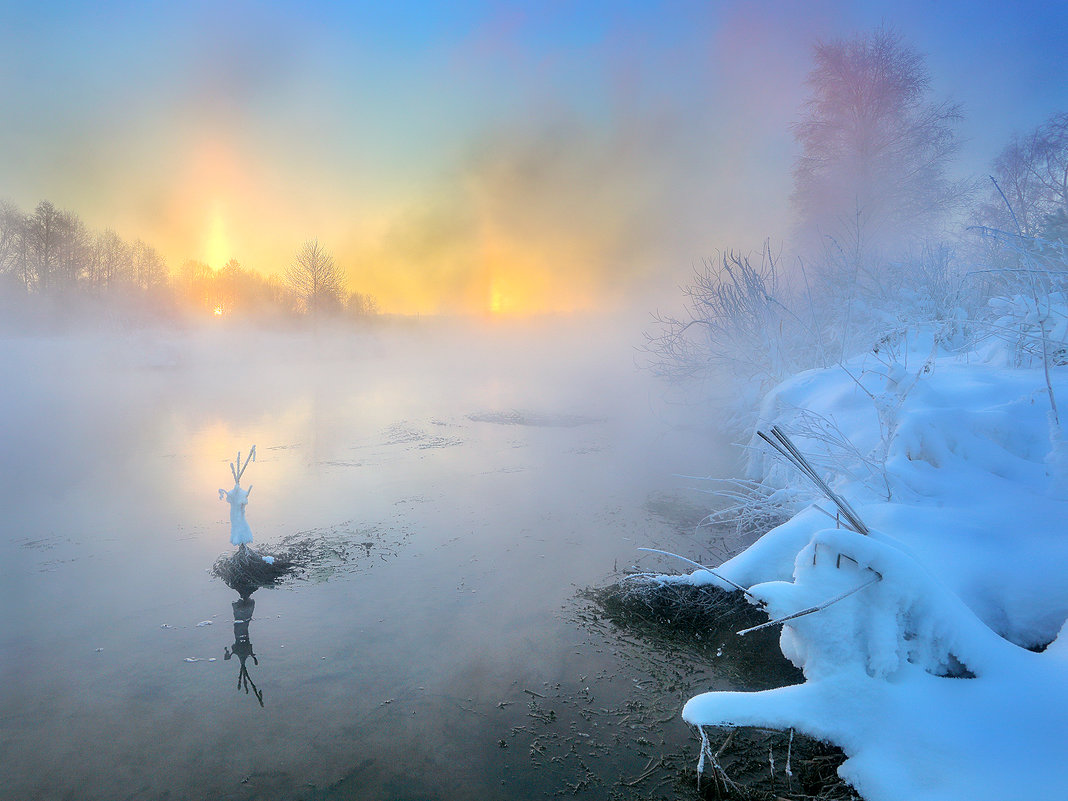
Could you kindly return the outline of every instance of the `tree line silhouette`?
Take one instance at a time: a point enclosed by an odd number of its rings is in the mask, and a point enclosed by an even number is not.
[[[0,298],[6,320],[17,325],[32,318],[73,317],[95,311],[120,312],[151,318],[246,317],[275,320],[300,317],[366,318],[378,312],[376,300],[368,294],[347,291],[344,270],[316,239],[304,241],[283,274],[264,276],[231,259],[219,270],[191,258],[172,271],[158,249],[140,239],[125,240],[113,230],[91,231],[74,211],[57,209],[50,201],[41,201],[29,215],[10,202],[0,201]]]

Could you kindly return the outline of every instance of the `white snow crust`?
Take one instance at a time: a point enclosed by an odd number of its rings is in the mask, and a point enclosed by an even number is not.
[[[231,491],[219,489],[220,499],[225,500],[230,506],[231,535],[230,540],[231,544],[236,545],[247,544],[253,542],[253,536],[245,515],[249,494],[251,487],[246,490],[236,483]]]
[[[1068,634],[1059,637],[1068,615],[1068,530],[1063,441],[1053,421],[1042,369],[1011,369],[990,353],[948,354],[938,352],[927,339],[899,363],[877,362],[870,356],[839,367],[799,374],[773,391],[762,406],[760,428],[780,425],[873,531],[869,537],[836,526],[830,502],[807,489],[803,479],[754,446],[750,478],[794,497],[796,515],[716,570],[727,579],[750,588],[774,619],[819,605],[865,583],[871,585],[824,609],[782,624],[782,652],[804,672],[804,684],[762,692],[710,692],[689,700],[682,714],[693,725],[749,725],[801,731],[841,746],[848,758],[839,771],[869,801],[1000,801],[1011,798],[1068,798]],[[817,431],[833,428],[855,446],[852,451]],[[1068,381],[1054,371],[1054,394],[1068,400]],[[727,585],[703,570],[685,580]]]

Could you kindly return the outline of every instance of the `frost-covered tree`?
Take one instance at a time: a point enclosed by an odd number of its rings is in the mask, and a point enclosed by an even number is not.
[[[997,185],[991,186],[989,195],[979,212],[980,219],[987,226],[1029,237],[1068,239],[1068,113],[1063,112],[1054,115],[1026,135],[1015,135],[993,163],[993,176]]]
[[[802,120],[794,126],[794,135],[802,150],[794,169],[793,203],[799,217],[802,244],[824,246],[829,240],[852,259],[866,258],[878,249],[898,244],[903,234],[928,234],[961,193],[945,171],[959,144],[955,129],[961,117],[959,105],[929,100],[931,78],[922,55],[905,44],[899,35],[885,27],[865,35],[820,44],[815,47],[815,65],[807,80],[812,93],[803,108]]]
[[[702,385],[714,394],[727,385],[735,397],[733,426],[748,426],[763,394],[794,373],[824,362],[822,336],[808,306],[795,311],[797,291],[768,243],[757,261],[744,253],[728,252],[696,269],[692,283],[685,290],[685,307],[681,314],[657,314],[653,328],[645,333],[646,366],[659,375],[672,380]]]
[[[304,241],[285,273],[285,282],[288,288],[293,294],[302,310],[311,315],[334,312],[341,308],[344,288],[344,272],[334,259],[316,239]]]

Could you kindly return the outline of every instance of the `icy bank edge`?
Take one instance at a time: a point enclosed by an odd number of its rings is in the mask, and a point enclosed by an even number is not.
[[[1068,769],[1060,758],[1068,724],[1068,638],[1059,638],[1041,655],[1020,648],[1054,639],[1068,615],[1068,595],[1063,578],[1068,563],[1067,506],[1046,467],[1052,444],[1038,371],[1009,369],[942,356],[903,393],[900,374],[872,378],[862,365],[803,373],[771,392],[762,409],[762,424],[789,427],[803,409],[832,422],[864,454],[876,454],[887,481],[884,488],[856,478],[865,474],[846,454],[820,454],[840,461],[838,487],[876,530],[870,538],[835,528],[826,516],[809,505],[716,571],[749,588],[775,619],[814,606],[860,585],[874,571],[883,579],[827,609],[783,624],[782,652],[805,672],[805,684],[757,693],[705,693],[688,701],[682,715],[692,725],[751,725],[798,730],[841,746],[848,757],[839,772],[869,800],[1053,797],[1068,784]],[[758,455],[751,478],[782,484],[795,480]],[[817,437],[800,437],[799,446],[810,453],[828,445]],[[687,579],[696,583],[716,582],[709,573],[698,571]]]

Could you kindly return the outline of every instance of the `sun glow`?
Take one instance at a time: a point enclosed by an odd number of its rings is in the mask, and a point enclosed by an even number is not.
[[[208,264],[216,269],[221,268],[231,256],[231,247],[226,231],[223,204],[217,200],[213,205],[210,215],[209,232],[206,239],[205,252],[205,260]]]
[[[505,309],[505,297],[497,281],[494,281],[491,285],[489,303],[489,311],[493,314],[501,314]]]

